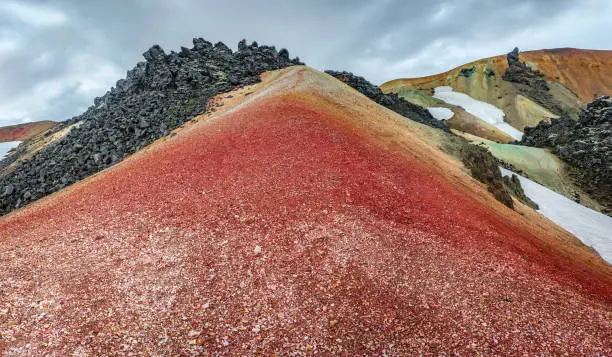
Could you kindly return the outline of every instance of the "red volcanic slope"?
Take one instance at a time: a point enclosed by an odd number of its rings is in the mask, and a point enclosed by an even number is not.
[[[277,355],[322,353],[396,355],[453,353],[532,354],[611,355],[611,289],[609,276],[586,275],[547,252],[541,252],[526,229],[510,223],[458,189],[421,160],[371,138],[338,113],[349,113],[321,88],[313,87],[310,92],[285,90],[266,94],[210,120],[202,121],[164,142],[89,180],[0,221],[0,352],[29,354],[110,353],[192,354]],[[294,69],[287,76],[323,76],[306,69]],[[348,96],[357,95],[342,85]],[[325,77],[331,86],[341,85]]]

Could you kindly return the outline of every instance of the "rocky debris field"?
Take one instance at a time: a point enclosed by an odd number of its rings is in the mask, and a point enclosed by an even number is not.
[[[525,128],[523,138],[520,144],[528,146],[553,148],[554,152],[563,160],[570,164],[573,168],[573,174],[578,184],[607,208],[607,214],[611,214],[612,204],[612,97],[603,96],[588,104],[586,109],[581,111],[578,121],[564,117],[557,119],[553,119],[551,124],[544,120],[532,128]]]
[[[127,73],[127,78],[119,80],[114,87],[103,96],[95,99],[94,104],[84,113],[67,121],[66,125],[78,122],[83,122],[61,140],[46,147],[21,163],[13,170],[0,177],[0,214],[5,214],[30,202],[36,200],[111,166],[178,127],[195,116],[206,111],[208,100],[219,93],[228,91],[237,86],[248,85],[259,81],[259,74],[293,65],[302,64],[298,58],[291,59],[286,49],[277,50],[272,46],[260,46],[255,42],[248,46],[245,39],[238,44],[238,51],[234,52],[221,42],[213,44],[200,38],[195,38],[192,50],[184,47],[178,53],[173,51],[167,54],[157,44],[143,54],[146,61],[139,63]]]
[[[390,109],[401,115],[425,125],[450,132],[447,126],[441,121],[434,118],[429,111],[419,105],[408,102],[394,93],[384,94],[381,89],[368,81],[364,78],[345,71],[335,71],[327,70],[326,73],[340,80],[358,91],[377,103]]]

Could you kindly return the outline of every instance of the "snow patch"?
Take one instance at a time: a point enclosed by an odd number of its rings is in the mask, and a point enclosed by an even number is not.
[[[604,260],[612,264],[612,222],[612,218],[583,206],[545,187],[519,175],[517,175],[525,193],[529,198],[538,204],[539,208],[538,212],[558,225],[573,234],[578,238],[586,245],[590,246],[598,252]],[[513,172],[500,167],[503,176],[511,176]]]
[[[442,107],[429,107],[431,108],[427,108],[427,109],[434,118],[438,120],[446,120],[450,119],[454,116],[454,112],[450,109]]]
[[[433,97],[442,100],[447,103],[459,106],[466,110],[467,112],[496,127],[514,138],[519,141],[522,137],[523,133],[510,125],[504,121],[504,112],[495,106],[488,103],[477,100],[464,93],[454,92],[452,87],[448,86],[435,87]]]
[[[6,142],[0,143],[0,160],[6,157],[7,153],[12,149],[17,147],[21,142],[22,141],[13,141],[9,142]]]

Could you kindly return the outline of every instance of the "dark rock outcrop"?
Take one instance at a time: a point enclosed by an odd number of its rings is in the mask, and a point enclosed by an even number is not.
[[[508,67],[502,76],[503,80],[517,84],[519,91],[525,96],[557,115],[561,115],[565,114],[565,110],[562,104],[549,93],[550,89],[545,79],[543,79],[544,75],[538,70],[533,69],[523,62],[520,61],[519,52],[519,48],[514,48],[514,50],[507,54]]]
[[[475,73],[475,68],[473,65],[472,67],[466,68],[462,68],[459,75],[467,78],[471,76]]]
[[[272,46],[247,45],[245,40],[240,42],[238,51],[234,52],[223,43],[212,44],[204,39],[198,38],[193,40],[193,48],[167,54],[156,44],[143,54],[146,61],[139,63],[105,95],[94,100],[94,105],[81,115],[70,119],[57,129],[79,122],[64,138],[36,153],[30,158],[21,161],[15,169],[0,176],[0,214],[4,214],[58,190],[113,165],[196,116],[206,111],[208,100],[218,93],[229,91],[235,87],[258,82],[261,72],[302,64],[298,59],[290,59],[287,49],[278,51]]]
[[[579,185],[608,209],[607,213],[612,212],[612,97],[601,97],[587,105],[586,109],[582,110],[577,121],[567,118],[553,119],[552,124],[542,120],[535,128],[525,128],[523,138],[519,144],[530,146],[553,148],[555,153],[572,167],[573,175]]]
[[[526,196],[522,187],[519,179],[515,173],[511,177],[507,176],[503,176],[503,180],[504,184],[509,191],[514,196],[520,201],[530,207],[537,210],[540,207],[536,203]]]
[[[576,121],[565,116],[558,118],[552,118],[550,124],[547,120],[543,120],[535,127],[524,127],[524,134],[520,143],[521,145],[537,147],[556,147],[557,145],[566,143],[576,124]]]
[[[479,181],[487,185],[488,190],[493,194],[496,199],[508,207],[513,208],[514,204],[511,196],[504,183],[499,167],[499,163],[491,153],[487,149],[477,145],[467,144],[461,148],[460,156],[463,163],[470,171],[472,176]]]
[[[515,47],[514,50],[507,54],[508,67],[502,77],[506,81],[525,84],[535,88],[535,89],[547,91],[550,89],[545,80],[541,78],[541,72],[532,69],[523,62],[520,61],[519,54],[519,49]]]
[[[447,126],[441,121],[436,119],[424,108],[418,105],[408,102],[394,93],[384,94],[380,88],[374,85],[362,77],[354,75],[353,73],[347,72],[332,71],[328,70],[326,73],[336,78],[350,86],[366,96],[375,102],[407,118],[428,126],[450,132]]]

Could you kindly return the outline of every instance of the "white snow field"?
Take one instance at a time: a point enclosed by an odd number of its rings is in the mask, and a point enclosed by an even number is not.
[[[469,113],[494,126],[518,140],[522,138],[522,132],[513,127],[504,121],[504,112],[495,106],[485,102],[479,101],[466,94],[458,92],[454,92],[452,87],[448,86],[435,87],[433,97],[442,100],[447,103],[461,107]]]
[[[427,109],[434,118],[440,120],[446,120],[450,119],[454,116],[454,112],[450,109],[442,107],[429,107]]]
[[[573,234],[582,241],[585,245],[590,246],[598,252],[603,259],[612,265],[612,218],[583,206],[547,188],[517,174],[526,195],[532,200],[538,204],[539,208],[538,212],[558,225]],[[511,176],[514,172],[500,167],[503,176]]]
[[[3,159],[10,150],[18,146],[21,142],[22,141],[13,141],[11,142],[6,142],[0,143],[0,159]]]

